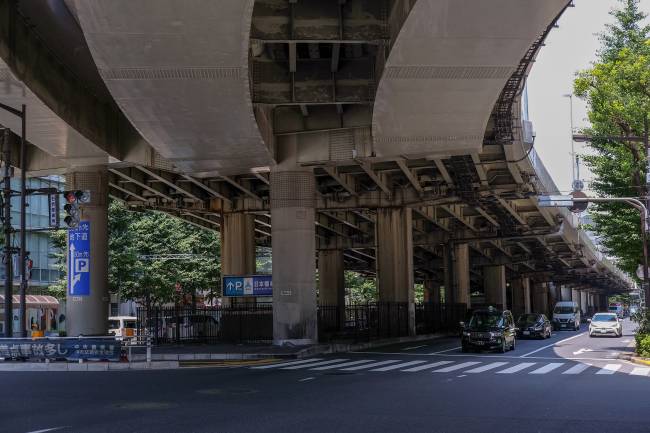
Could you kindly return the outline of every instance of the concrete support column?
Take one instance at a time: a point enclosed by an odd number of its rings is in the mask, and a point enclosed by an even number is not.
[[[221,267],[223,275],[243,275],[255,273],[256,267],[255,232],[254,215],[239,213],[229,214],[223,214],[221,229]],[[225,304],[229,304],[231,299],[240,302],[250,298],[225,298]]]
[[[386,208],[377,210],[376,238],[377,242],[377,275],[379,298],[381,302],[409,303],[409,333],[415,334],[414,278],[413,263],[412,218],[412,210],[408,208]]]
[[[531,312],[530,279],[521,277],[523,278],[515,278],[511,283],[513,298],[513,303],[512,307],[513,315],[517,317],[522,314]]]
[[[546,283],[535,283],[533,290],[533,302],[532,309],[537,313],[548,314],[549,310],[548,299],[548,288]]]
[[[580,293],[580,308],[583,315],[588,313],[588,306],[587,302],[588,292],[585,290],[581,290]]]
[[[571,298],[570,300],[577,303],[579,306],[580,304],[580,294],[579,290],[571,288]]]
[[[570,301],[572,300],[571,289],[570,287],[563,285],[560,290],[561,290],[561,300],[564,301]]]
[[[108,173],[106,167],[88,167],[66,174],[66,190],[90,190],[91,202],[81,205],[80,224],[78,228],[69,230],[68,237],[75,236],[77,241],[83,241],[83,237],[87,235],[89,242],[89,249],[87,257],[84,251],[75,250],[72,258],[73,251],[68,248],[67,260],[68,278],[68,285],[66,299],[66,331],[69,336],[77,336],[108,335],[109,296],[108,289]],[[88,259],[86,265],[82,259]]]
[[[441,303],[441,294],[440,285],[437,280],[428,279],[424,281],[424,302],[427,303],[437,303],[437,304]]]
[[[318,252],[319,291],[319,305],[338,306],[344,307],[345,302],[344,256],[342,250],[323,250]]]
[[[505,265],[499,265],[497,266],[485,266],[483,269],[484,282],[485,300],[488,305],[492,305],[502,309],[507,309],[506,278]]]
[[[462,303],[466,304],[467,308],[471,308],[470,287],[470,273],[469,250],[469,244],[456,244],[454,250],[454,256],[453,271],[454,279],[454,294],[453,298],[455,303]]]
[[[270,178],[271,192],[272,243],[273,265],[273,328],[274,344],[281,345],[286,343],[297,344],[313,344],[317,342],[317,310],[315,272],[315,179],[312,171],[303,169],[296,164],[289,163],[279,164],[272,169]],[[296,156],[295,138],[290,148],[284,150]]]

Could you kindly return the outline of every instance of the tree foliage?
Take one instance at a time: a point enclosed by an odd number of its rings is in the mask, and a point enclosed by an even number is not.
[[[175,285],[179,283],[184,294],[191,294],[200,291],[209,291],[216,292],[220,279],[220,243],[218,233],[200,229],[186,222],[163,213],[152,211],[130,211],[119,201],[111,201],[109,208],[109,290],[113,293],[119,293],[121,300],[136,300],[144,303],[159,304],[174,301],[176,296]],[[61,270],[65,273],[65,231],[53,234],[53,240],[59,251],[54,254],[57,262],[61,264]],[[49,288],[51,292],[61,297],[65,295],[66,282],[65,278]]]
[[[650,43],[648,39],[650,27],[641,25],[646,16],[639,9],[637,0],[621,0],[622,8],[611,13],[616,20],[601,37],[603,44],[598,61],[590,69],[579,72],[574,84],[575,93],[586,101],[589,109],[588,116],[591,126],[583,132],[590,137],[590,146],[595,152],[583,158],[595,177],[590,187],[600,196],[609,197],[645,197],[646,156],[643,144],[638,138],[648,133],[648,114],[650,110]],[[607,253],[616,257],[621,268],[632,274],[642,259],[641,225],[638,211],[624,204],[606,203],[591,207],[595,231],[601,238]]]

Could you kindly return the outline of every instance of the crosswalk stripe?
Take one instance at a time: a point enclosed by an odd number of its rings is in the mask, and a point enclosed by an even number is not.
[[[584,364],[577,364],[563,372],[562,374],[569,375],[576,375],[581,373],[590,367],[590,365]]]
[[[597,372],[596,373],[596,374],[601,375],[610,375],[615,373],[623,366],[620,364],[607,364]]]
[[[556,369],[565,364],[563,363],[550,363],[546,365],[528,373],[529,374],[547,374],[547,373]]]
[[[420,364],[427,362],[428,361],[411,361],[409,362],[401,363],[387,366],[385,367],[377,368],[370,371],[374,371],[381,372],[385,371],[389,371],[403,368],[404,367]]]
[[[320,367],[312,368],[312,370],[317,370],[317,371],[333,369],[361,364],[371,362],[375,360],[369,360],[365,359],[367,360],[360,360],[347,362],[340,364],[328,365]]]
[[[340,369],[343,371],[354,371],[363,369],[368,368],[378,367],[382,365],[390,364],[393,363],[401,361],[399,360],[386,360],[384,361],[376,362],[369,364],[365,364],[348,368]]]
[[[440,362],[431,363],[411,368],[402,370],[400,371],[404,372],[415,372],[438,367],[444,365],[450,364],[453,362],[451,361],[438,361]]]
[[[432,371],[435,373],[445,373],[454,371],[458,370],[475,365],[480,364],[480,362],[466,362],[459,364]]]
[[[498,374],[513,374],[532,366],[536,364],[535,362],[523,362],[525,363],[521,363],[509,368],[496,372]]]
[[[268,369],[281,367],[286,366],[302,364],[310,363],[321,360],[323,358],[311,358],[313,359],[302,360],[289,362],[285,362],[268,365],[251,367],[251,369]]]
[[[314,363],[291,366],[281,368],[281,369],[288,370],[293,370],[305,368],[309,368],[324,365],[342,362],[349,360],[347,359],[332,359],[328,360]]]
[[[644,367],[635,367],[630,373],[630,375],[639,376],[647,376],[650,372],[650,368]]]
[[[465,373],[480,373],[494,369],[505,365],[509,363],[507,362],[495,362],[489,364],[472,369],[464,372]]]

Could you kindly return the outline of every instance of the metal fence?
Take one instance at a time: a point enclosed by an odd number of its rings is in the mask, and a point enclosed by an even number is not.
[[[358,341],[368,341],[376,339],[405,336],[409,335],[409,303],[370,303],[358,305],[348,305],[343,308],[336,306],[319,306],[318,315],[319,341],[347,340]]]
[[[459,322],[466,320],[467,311],[467,305],[463,303],[450,303],[446,304],[434,303],[425,303],[423,304],[416,304],[415,312],[416,330],[416,334],[427,334],[441,332],[455,332],[459,330]]]
[[[137,312],[137,331],[139,335],[149,333],[155,345],[171,343],[192,342],[264,342],[271,341],[273,337],[272,305],[268,304],[201,308],[183,307],[165,307],[139,308]]]
[[[255,342],[270,342],[273,338],[273,315],[272,304],[243,304],[224,307],[165,307],[139,308],[137,312],[137,335],[149,335],[154,345],[178,343]],[[409,336],[409,303],[368,303],[366,304],[340,306],[322,305],[318,307],[318,333],[320,342],[345,341],[360,342],[388,338]],[[467,311],[465,304],[415,304],[410,311],[414,313],[415,329],[418,335],[439,332],[455,332],[458,328],[458,323],[464,320]]]

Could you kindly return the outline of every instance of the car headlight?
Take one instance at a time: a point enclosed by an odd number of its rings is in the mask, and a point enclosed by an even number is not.
[[[503,334],[500,332],[490,332],[490,337],[493,338],[498,338],[502,337]]]
[[[537,331],[541,331],[543,328],[543,326],[541,325],[539,325],[535,327],[534,330]]]
[[[470,332],[465,331],[461,334],[464,336],[468,337],[470,336]]]

